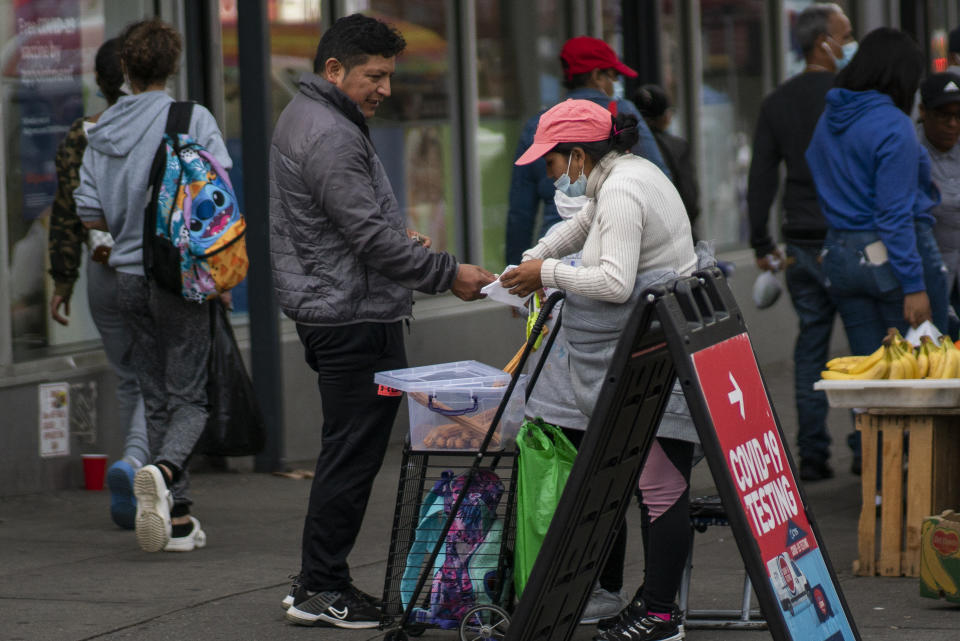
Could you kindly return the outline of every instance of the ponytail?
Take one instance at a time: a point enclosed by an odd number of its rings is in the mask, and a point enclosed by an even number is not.
[[[611,140],[613,149],[621,153],[628,151],[634,147],[639,140],[638,120],[634,115],[619,113],[613,118],[613,123]]]

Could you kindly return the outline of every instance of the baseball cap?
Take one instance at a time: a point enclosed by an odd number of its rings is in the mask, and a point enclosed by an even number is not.
[[[621,74],[630,77],[636,77],[638,73],[621,62],[611,47],[604,41],[596,38],[585,36],[568,39],[561,49],[560,57],[564,64],[565,79],[569,80],[575,75],[592,71],[596,69],[606,69],[613,68]]]
[[[947,104],[960,102],[960,76],[950,72],[944,72],[929,75],[922,83],[920,89],[922,105],[926,108],[934,109]]]
[[[568,99],[551,108],[541,115],[533,141],[529,148],[515,161],[515,165],[528,165],[548,152],[559,143],[582,143],[606,140],[611,136],[613,123],[611,112],[599,105],[589,100]]]

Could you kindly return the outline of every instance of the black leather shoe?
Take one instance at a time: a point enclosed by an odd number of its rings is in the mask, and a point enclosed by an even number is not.
[[[862,472],[862,456],[856,455],[852,458],[850,472],[857,476],[861,476]]]
[[[801,459],[799,470],[800,478],[805,481],[818,481],[833,478],[834,472],[827,462],[823,460],[809,459]]]

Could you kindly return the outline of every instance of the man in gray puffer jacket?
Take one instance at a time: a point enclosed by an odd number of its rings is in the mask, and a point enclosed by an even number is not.
[[[401,396],[392,390],[378,390],[373,381],[374,372],[406,367],[401,323],[412,316],[412,290],[435,294],[449,289],[464,301],[480,298],[480,288],[495,279],[492,274],[476,266],[459,264],[451,254],[429,252],[430,240],[407,228],[383,167],[370,140],[366,119],[373,116],[380,102],[390,95],[390,78],[405,43],[400,33],[377,20],[357,14],[338,20],[320,39],[313,74],[303,74],[299,91],[278,119],[270,150],[270,218],[271,258],[275,289],[282,311],[296,322],[308,364],[317,372],[323,411],[322,449],[318,458],[303,532],[301,571],[284,603],[289,621],[305,625],[331,625],[353,629],[380,625],[379,601],[352,586],[347,559],[359,531],[372,485],[383,459]]]

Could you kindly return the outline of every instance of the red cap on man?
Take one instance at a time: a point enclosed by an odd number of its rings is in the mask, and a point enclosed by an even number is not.
[[[614,69],[620,74],[630,77],[637,77],[637,72],[621,62],[612,48],[604,41],[596,38],[585,36],[568,39],[561,50],[560,57],[563,63],[566,80],[570,80],[574,75],[591,72],[595,69]]]

